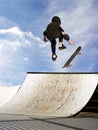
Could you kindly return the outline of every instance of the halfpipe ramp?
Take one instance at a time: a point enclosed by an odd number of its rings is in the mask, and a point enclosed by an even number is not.
[[[0,109],[0,113],[5,113],[22,114],[35,116],[39,116],[66,117],[73,115],[80,111],[87,103],[90,99],[94,92],[97,86],[98,80],[98,74],[76,74],[56,73],[27,73],[27,75],[23,84],[20,88],[17,93],[7,104],[3,105]]]

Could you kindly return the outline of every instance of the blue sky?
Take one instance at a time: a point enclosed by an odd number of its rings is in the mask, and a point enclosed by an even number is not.
[[[98,72],[98,35],[97,37],[98,31],[98,16],[97,12],[98,6],[98,1],[96,0],[39,0],[0,0],[0,85],[13,85],[22,84],[27,72]],[[54,63],[51,59],[51,53],[50,44],[49,40],[46,44],[42,42],[43,32],[53,16],[60,16],[62,22],[61,26],[70,36],[72,41],[76,43],[74,46],[70,46],[65,40],[63,45],[67,46],[67,50],[59,51],[57,43],[57,52],[58,58]],[[78,46],[82,46],[82,54],[77,56],[72,63],[72,67],[63,69],[61,68],[70,56]]]

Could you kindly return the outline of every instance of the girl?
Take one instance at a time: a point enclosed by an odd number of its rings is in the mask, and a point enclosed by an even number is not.
[[[70,38],[68,34],[66,34],[60,25],[61,25],[61,21],[59,17],[58,16],[54,16],[51,21],[51,23],[49,23],[46,29],[43,33],[44,36],[43,41],[46,42],[47,42],[47,38],[51,43],[51,47],[52,55],[52,60],[56,60],[57,57],[56,52],[56,38],[60,39],[59,40],[59,49],[62,50],[67,48],[63,45],[63,37],[70,45],[74,45],[74,44],[71,40],[70,42]]]

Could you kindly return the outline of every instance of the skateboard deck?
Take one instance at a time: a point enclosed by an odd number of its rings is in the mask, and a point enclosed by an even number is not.
[[[75,57],[79,54],[80,54],[81,46],[79,46],[71,56],[67,61],[62,68],[73,66],[70,64]]]

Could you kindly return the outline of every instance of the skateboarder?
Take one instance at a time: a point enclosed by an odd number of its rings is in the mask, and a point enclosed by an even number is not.
[[[61,20],[58,16],[54,16],[52,19],[51,23],[49,23],[46,29],[43,33],[44,36],[43,41],[46,42],[47,42],[47,38],[51,43],[51,47],[52,55],[52,60],[56,60],[57,57],[56,52],[56,38],[60,39],[59,40],[59,49],[62,50],[67,48],[63,45],[63,37],[70,45],[74,45],[74,44],[71,40],[70,42],[70,38],[68,34],[66,34],[60,25],[61,25]]]

